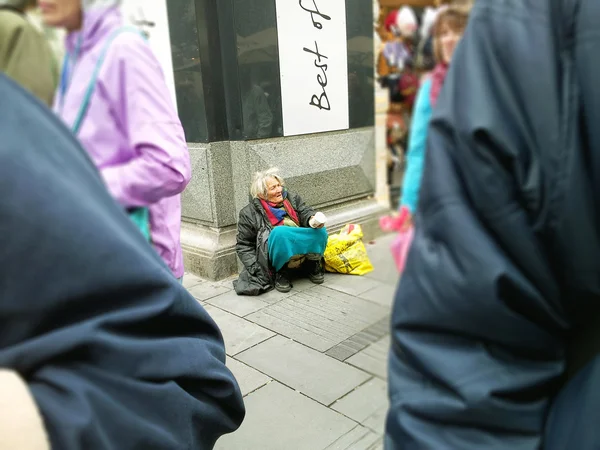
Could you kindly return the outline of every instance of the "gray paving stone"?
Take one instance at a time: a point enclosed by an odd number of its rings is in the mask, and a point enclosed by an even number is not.
[[[203,282],[204,280],[192,274],[188,274],[186,273],[183,278],[183,282],[182,283],[185,288],[188,289]]]
[[[253,346],[275,335],[276,334],[246,320],[224,311],[211,305],[207,305],[205,308],[210,315],[215,321],[223,334],[227,355],[232,356]]]
[[[321,286],[316,287],[292,296],[248,316],[247,319],[252,321],[320,351],[326,351],[385,317],[389,313],[387,309],[368,301]]]
[[[357,296],[382,285],[380,282],[374,279],[361,276],[346,275],[340,274],[329,274],[324,283],[324,286],[352,295]]]
[[[328,447],[324,450],[369,450],[380,441],[381,437],[368,429],[359,425],[355,428]]]
[[[369,448],[368,450],[384,450],[384,440],[382,437],[380,440],[370,447]]]
[[[396,235],[394,233],[377,239],[377,240],[375,245],[368,245],[367,248],[373,266],[375,270],[364,277],[373,279],[392,286],[396,286],[399,280],[399,276],[390,250],[390,246]]]
[[[224,287],[216,283],[204,281],[199,284],[195,285],[188,289],[191,295],[200,301],[205,301],[209,299],[230,291],[230,289]]]
[[[371,377],[368,374],[281,336],[277,336],[237,355],[237,359],[312,398],[323,404],[328,405],[352,390]]]
[[[359,297],[376,303],[391,310],[393,303],[396,289],[396,285],[382,284],[359,295]]]
[[[298,293],[300,291],[292,289],[292,291],[285,293],[278,292],[278,291],[274,289],[270,291],[265,293],[264,293],[257,297],[259,300],[269,304],[275,304]]]
[[[385,381],[375,378],[360,386],[358,388],[334,403],[331,408],[360,423],[377,433],[377,436],[383,435],[388,407],[387,384]]]
[[[215,450],[282,450],[286,449],[301,450],[319,450],[324,449],[356,427],[356,423],[324,406],[276,382],[272,382],[244,398],[247,412],[246,417],[240,429],[234,433],[222,437],[216,444]]]
[[[390,332],[390,318],[389,316],[376,323],[368,327],[368,328],[333,347],[326,352],[327,355],[339,360],[344,361],[365,348],[369,345],[377,341]]]
[[[387,379],[387,362],[390,345],[390,337],[389,335],[370,345],[366,348],[355,355],[346,360],[346,362],[354,366],[383,379]]]
[[[261,300],[260,297],[246,296],[238,296],[235,291],[230,291],[207,300],[207,303],[218,307],[237,316],[243,317],[259,310],[269,305],[269,304]]]
[[[235,359],[228,357],[226,363],[227,367],[231,370],[239,384],[243,397],[256,390],[271,381],[271,378]]]

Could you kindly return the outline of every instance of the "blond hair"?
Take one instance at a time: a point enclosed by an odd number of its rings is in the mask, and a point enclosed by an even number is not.
[[[270,168],[270,169],[260,172],[255,173],[253,181],[250,188],[250,195],[254,198],[266,199],[268,194],[268,189],[267,182],[269,179],[273,179],[279,182],[281,186],[285,185],[284,179],[279,174],[279,168]]]

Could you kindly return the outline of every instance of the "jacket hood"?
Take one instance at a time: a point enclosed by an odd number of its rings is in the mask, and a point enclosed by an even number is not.
[[[108,8],[116,6],[120,6],[122,0],[82,0],[82,6],[85,11],[89,11],[90,9],[97,8]]]
[[[81,39],[81,50],[85,51],[104,39],[115,29],[122,25],[123,21],[119,5],[121,0],[83,0],[83,6],[84,8],[82,28],[67,35],[66,44],[66,49],[72,53],[77,46],[77,42]]]

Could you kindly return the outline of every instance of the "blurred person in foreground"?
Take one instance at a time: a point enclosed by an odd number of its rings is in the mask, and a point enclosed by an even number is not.
[[[596,32],[600,8],[598,0],[477,0],[462,43],[458,46],[430,125],[426,165],[416,223],[415,239],[395,298],[389,373],[391,405],[386,424],[386,442],[389,449],[450,449],[589,450],[598,448],[600,430],[596,422],[600,401],[600,195],[600,93],[596,87],[600,72],[600,34]]]
[[[9,112],[0,119],[0,226],[0,292],[0,450],[212,449],[219,436],[234,431],[244,418],[244,409],[239,387],[225,364],[225,351],[220,331],[206,312],[177,281],[107,191],[95,166],[61,122],[9,79],[0,74],[0,98]]]
[[[236,252],[244,267],[238,279],[233,282],[237,295],[257,295],[275,289],[280,292],[289,292],[292,288],[291,271],[302,268],[306,271],[311,282],[321,285],[324,281],[324,272],[322,261],[327,244],[328,236],[325,226],[325,216],[306,205],[300,196],[289,192],[285,186],[285,181],[276,168],[272,168],[263,172],[256,173],[250,189],[252,198],[249,204],[242,209],[239,214]]]
[[[59,89],[54,102],[54,109],[79,139],[100,171],[111,194],[130,214],[177,278],[181,279],[184,273],[183,258],[180,242],[181,212],[181,194],[191,177],[189,154],[183,129],[160,66],[146,40],[133,27],[126,27],[120,11],[120,0],[38,0],[45,25],[67,28],[66,55]]]
[[[28,19],[26,15],[27,8],[35,5],[35,0],[0,0],[0,71],[16,81],[37,97],[48,106],[51,106],[57,83],[57,66],[50,47],[44,36]]]

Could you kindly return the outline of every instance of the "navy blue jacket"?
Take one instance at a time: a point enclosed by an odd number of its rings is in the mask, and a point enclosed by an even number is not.
[[[430,127],[424,174],[416,220],[416,236],[395,299],[389,374],[391,407],[386,424],[387,449],[531,450],[540,448],[585,450],[599,447],[600,431],[597,422],[600,405],[600,212],[600,44],[598,0],[477,0],[465,35],[456,52]]]
[[[3,111],[0,128],[0,367],[15,370],[25,379],[44,418],[53,450],[210,449],[220,435],[235,430],[244,418],[244,408],[239,387],[225,364],[224,344],[217,326],[204,310],[177,281],[107,191],[90,159],[63,125],[52,113],[11,81],[0,75],[0,96]]]

